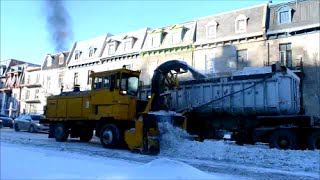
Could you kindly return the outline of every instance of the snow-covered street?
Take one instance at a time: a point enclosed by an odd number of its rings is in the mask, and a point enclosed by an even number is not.
[[[285,151],[270,149],[265,145],[261,144],[257,145],[237,146],[234,142],[214,141],[195,142],[184,139],[179,139],[179,136],[175,136],[176,141],[170,141],[169,137],[164,136],[162,144],[161,154],[157,156],[150,156],[131,153],[127,150],[117,150],[105,149],[100,145],[99,141],[96,137],[89,143],[82,143],[77,139],[70,139],[65,143],[61,143],[57,142],[53,139],[48,139],[46,134],[39,133],[35,134],[24,132],[15,132],[11,129],[5,128],[0,129],[1,143],[1,179],[64,179],[68,178],[75,179],[148,179],[152,178],[157,179],[264,179],[320,179],[319,161],[320,157],[320,151]]]

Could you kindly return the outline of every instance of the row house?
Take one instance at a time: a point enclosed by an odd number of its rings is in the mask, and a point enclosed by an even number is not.
[[[5,108],[7,103],[11,93],[10,89],[4,88],[5,87],[6,77],[7,72],[10,70],[11,66],[18,65],[16,64],[21,64],[25,63],[24,61],[13,59],[9,59],[5,60],[1,60],[0,63],[0,112],[1,114],[5,114]]]
[[[22,87],[21,85],[24,84],[24,71],[26,68],[33,67],[39,67],[41,66],[35,64],[29,63],[23,63],[25,64],[20,64],[14,65],[7,69],[5,80],[5,83],[2,89],[3,93],[2,106],[1,113],[4,114],[14,117],[20,114],[21,101]]]
[[[194,66],[195,62],[193,60],[193,44],[195,37],[195,31],[196,25],[195,21],[190,21],[184,23],[148,30],[144,44],[141,50],[141,64],[140,69],[142,74],[140,79],[144,82],[145,85],[150,85],[151,79],[153,74],[156,67],[165,62],[169,60],[182,60],[188,63],[189,65]]]
[[[41,69],[41,77],[42,75],[41,81],[42,89],[41,93],[44,94],[41,96],[47,97],[47,96],[60,94],[61,90],[62,89],[63,89],[64,84],[63,84],[65,76],[66,70],[66,66],[70,53],[69,51],[65,51],[60,53],[52,54],[47,54],[44,59]]]
[[[197,24],[195,33],[196,39],[194,43],[194,67],[199,70],[209,75],[212,74],[228,72],[241,69],[246,66],[263,66],[265,63],[265,43],[266,21],[267,4],[263,4],[233,11],[200,18],[196,20]]]
[[[271,64],[277,61],[286,66],[296,71],[302,78],[302,105],[303,105],[302,109],[309,115],[320,115],[320,53],[319,45],[320,43],[320,1],[306,0],[301,0],[273,5],[269,5],[268,18],[267,43],[267,56],[268,64]]]
[[[101,65],[101,61],[100,59],[105,48],[107,38],[111,36],[111,34],[107,34],[102,36],[83,41],[75,42],[71,50],[69,57],[67,62],[66,67],[64,82],[64,87],[65,91],[72,91],[75,86],[80,86],[80,90],[88,90],[92,87],[90,85],[92,80],[88,77],[92,71],[103,71],[103,67]]]
[[[43,107],[45,103],[46,100],[42,92],[41,71],[41,66],[32,66],[30,67],[26,67],[24,70],[21,82],[21,94],[20,113],[32,113],[43,114]]]

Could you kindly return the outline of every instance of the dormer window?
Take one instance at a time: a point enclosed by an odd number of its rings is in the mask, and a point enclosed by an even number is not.
[[[82,53],[82,52],[78,50],[76,51],[75,52],[75,60],[78,60],[80,57]]]
[[[64,54],[62,53],[59,57],[59,65],[62,65],[64,62]]]
[[[180,25],[175,25],[171,27],[170,30],[171,31],[170,34],[171,34],[170,41],[171,44],[176,44],[181,43],[181,42],[183,39],[184,32],[186,29],[184,26]]]
[[[154,48],[157,47],[159,47],[161,44],[165,34],[166,33],[162,30],[164,29],[156,29],[158,30],[153,30],[150,34],[151,38],[150,39],[150,46]]]
[[[95,53],[97,49],[97,48],[91,46],[89,49],[89,57],[92,57]]]
[[[47,57],[47,67],[51,67],[53,58],[51,57],[53,56],[49,55]]]
[[[245,33],[247,30],[247,23],[248,17],[246,17],[246,16],[242,14],[243,15],[240,15],[236,18],[235,23],[235,32],[238,33]]]
[[[209,37],[216,37],[218,23],[215,21],[210,21],[206,26],[206,36]]]
[[[118,40],[114,40],[110,39],[108,42],[107,40],[108,44],[108,54],[111,55],[115,54],[116,50],[117,50],[119,43],[119,41]]]
[[[132,49],[132,39],[128,39],[124,41],[124,51],[126,52]]]
[[[291,8],[287,6],[282,6],[284,7],[280,7],[278,10],[278,24],[280,24],[291,23],[292,15],[292,10]]]
[[[115,45],[116,44],[113,43],[109,44],[108,54],[111,55],[113,55],[115,52]]]

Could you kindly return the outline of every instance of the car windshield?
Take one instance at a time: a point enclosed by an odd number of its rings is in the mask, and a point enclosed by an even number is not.
[[[32,120],[39,120],[43,117],[41,115],[31,115]]]
[[[126,90],[128,95],[132,95],[136,96],[137,94],[139,82],[139,78],[134,76],[129,77],[131,76],[128,74],[124,74],[122,75],[121,84],[121,90]]]

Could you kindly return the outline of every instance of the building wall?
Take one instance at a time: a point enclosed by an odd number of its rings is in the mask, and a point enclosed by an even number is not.
[[[270,47],[270,60],[274,62],[279,60],[279,44],[291,43],[292,53],[292,57],[294,66],[300,66],[300,60],[302,60],[303,69],[302,70],[304,74],[302,81],[303,86],[302,90],[303,96],[303,108],[307,115],[320,115],[320,56],[319,52],[320,52],[319,46],[320,32],[316,32],[300,35],[293,36],[289,37],[276,39],[267,41]]]
[[[208,74],[213,73],[227,72],[238,69],[242,69],[244,65],[245,66],[249,66],[256,67],[263,66],[267,60],[266,55],[267,51],[266,48],[266,44],[262,37],[255,40],[243,40],[238,42],[230,43],[222,45],[222,44],[215,46],[208,46],[205,48],[199,48],[195,49],[194,54],[194,67],[201,72]],[[241,62],[237,63],[237,50],[247,50],[247,56],[248,60],[243,65]],[[206,68],[208,65],[210,57],[213,57],[213,72],[209,72],[208,67]]]

